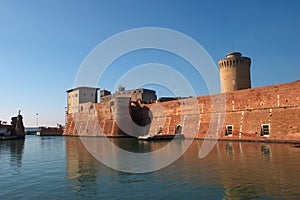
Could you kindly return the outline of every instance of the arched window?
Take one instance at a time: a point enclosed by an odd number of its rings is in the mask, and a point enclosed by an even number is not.
[[[175,134],[182,134],[182,127],[179,123],[176,127],[175,132]]]

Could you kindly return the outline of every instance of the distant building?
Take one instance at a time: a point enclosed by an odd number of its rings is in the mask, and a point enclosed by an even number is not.
[[[134,101],[141,100],[142,103],[151,103],[155,102],[157,98],[156,93],[154,90],[145,89],[143,88],[131,90],[125,90],[125,88],[124,87],[120,87],[119,90],[112,94],[111,95],[109,91],[101,91],[100,94],[107,94],[100,97],[100,101],[103,102],[107,102],[111,101],[112,98],[117,97],[126,97],[131,98],[131,101]]]
[[[111,92],[107,90],[100,90],[100,101],[103,102],[109,102],[111,99]]]
[[[100,90],[100,97],[102,97],[106,96],[111,95],[111,92],[107,90]]]
[[[157,100],[160,102],[163,102],[176,100],[178,99],[175,97],[161,97]]]
[[[67,113],[75,113],[79,111],[79,104],[84,103],[90,102],[93,103],[97,103],[98,101],[98,92],[99,88],[85,87],[77,87],[79,88],[72,89],[67,91],[68,98],[68,102]]]
[[[158,100],[158,102],[164,102],[176,100],[180,100],[188,98],[192,98],[192,96],[188,96],[190,97],[160,97]]]

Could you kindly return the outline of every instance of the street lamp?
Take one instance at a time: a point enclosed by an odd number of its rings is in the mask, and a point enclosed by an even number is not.
[[[69,107],[65,107],[65,124],[64,124],[66,127],[67,119],[68,109],[67,108]]]
[[[39,113],[36,113],[36,127],[38,127],[38,119]]]

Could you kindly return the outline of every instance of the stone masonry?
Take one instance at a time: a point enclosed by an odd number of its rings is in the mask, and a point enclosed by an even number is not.
[[[183,126],[182,133],[188,138],[194,137],[200,139],[209,138],[213,139],[263,141],[300,142],[300,81],[296,81],[290,83],[280,84],[252,89],[247,89],[213,95],[187,99],[183,101],[178,100],[148,104],[140,104],[138,109],[135,105],[129,105],[128,108],[134,121],[144,121],[138,118],[150,117],[151,121],[147,128],[149,134],[157,134],[159,128],[162,134],[174,134],[177,126]],[[99,103],[86,103],[80,114],[83,121],[91,115],[94,122],[80,126],[88,130],[85,134],[88,136],[107,136],[111,137],[128,135],[120,130],[112,114],[109,102],[101,102]],[[79,126],[75,126],[76,113],[67,114],[67,121],[64,135],[70,135],[74,136],[78,135]],[[213,110],[211,105],[212,97],[217,98],[225,98],[225,105]],[[224,117],[224,123],[221,124],[220,118]],[[134,113],[142,111],[144,113]],[[149,110],[148,114],[144,110]]]

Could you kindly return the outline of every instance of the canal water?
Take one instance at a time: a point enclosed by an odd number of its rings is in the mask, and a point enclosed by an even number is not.
[[[133,174],[116,171],[102,164],[87,151],[79,138],[75,137],[47,137],[27,136],[25,141],[0,141],[0,199],[265,199],[284,198],[300,199],[300,148],[293,144],[279,144],[221,141],[216,144],[211,152],[203,159],[198,159],[198,151],[203,141],[199,140],[194,141],[188,150],[178,160],[167,167],[155,172],[140,174]],[[114,143],[121,144],[122,148],[137,151],[141,149],[150,149],[165,146],[166,142],[148,142],[140,143],[133,139],[113,139]]]

